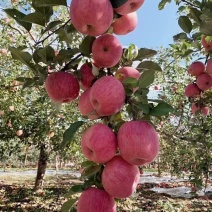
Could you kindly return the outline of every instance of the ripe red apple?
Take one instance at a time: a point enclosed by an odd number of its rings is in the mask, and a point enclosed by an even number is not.
[[[201,90],[205,90],[204,91],[212,88],[212,77],[209,75],[205,73],[206,74],[201,74],[201,75],[197,77],[197,85]]]
[[[172,87],[173,91],[173,92],[177,92],[177,88],[178,89],[176,85],[175,85]]]
[[[90,88],[86,90],[81,94],[81,95],[78,102],[78,106],[80,113],[84,116],[88,116],[88,118],[92,120],[95,119],[99,118],[100,117],[93,107],[90,101],[90,92],[91,88]]]
[[[212,59],[209,59],[207,62],[206,67],[207,72],[212,78]]]
[[[116,205],[113,197],[112,197],[106,192],[104,190],[92,187],[89,188],[82,192],[81,196],[79,198],[77,206],[77,212],[116,212]]]
[[[138,24],[138,17],[136,12],[131,12],[133,13],[129,13],[120,17],[121,18],[116,19],[111,26],[113,27],[113,33],[119,35],[123,35],[127,34],[131,32],[135,29]]]
[[[46,80],[45,84],[45,88],[51,100],[55,102],[61,103],[65,103],[70,102],[77,98],[79,94],[79,89],[80,89],[78,80],[77,79],[72,73],[65,72],[59,71],[61,72],[55,72],[49,75]]]
[[[109,68],[114,66],[118,63],[121,58],[122,54],[122,48],[121,44],[117,38],[111,34],[105,34],[100,36],[93,42],[92,47],[92,49],[93,59],[97,65],[97,67],[102,67]]]
[[[72,23],[76,29],[80,32],[84,34],[87,34],[91,36],[97,36],[102,34],[106,32],[112,23],[113,19],[113,9],[110,0],[73,0],[71,1],[70,10],[70,15]]]
[[[102,184],[106,192],[115,198],[126,198],[132,195],[135,191],[140,178],[140,172],[138,166],[130,164],[126,161],[119,155],[118,155],[113,158],[113,159],[106,163],[105,167],[102,173]]]
[[[100,116],[109,116],[116,113],[121,109],[124,104],[126,96],[125,91],[125,90],[122,84],[119,80],[112,76],[104,76],[96,81],[91,88],[90,95],[90,101],[94,108]]]
[[[136,69],[135,68],[126,66],[127,67],[123,67],[117,70],[115,74],[115,77],[122,82],[125,78],[130,77],[137,79],[139,79],[140,75],[140,72]]]
[[[96,78],[93,74],[92,71],[92,64],[91,66],[87,63],[86,63],[82,65],[80,69],[81,78],[80,83],[83,89],[85,90],[91,87],[93,82]]]
[[[202,44],[206,51],[212,51],[212,40],[208,42],[208,40],[207,42],[204,35],[202,38]]]
[[[7,55],[7,49],[0,49],[0,53],[3,55]]]
[[[115,156],[117,148],[117,141],[115,133],[106,125],[101,123],[97,123],[92,126],[86,130],[86,131],[83,135],[81,142],[81,148],[83,153],[85,157],[92,161],[96,163],[105,163],[110,160]]]
[[[124,3],[124,4],[117,8],[114,8],[115,12],[116,12],[121,15],[125,15],[129,13],[131,13],[137,10],[141,7],[144,2],[144,0],[126,0],[128,1]]]
[[[157,85],[155,85],[154,88],[154,90],[159,90],[159,86]]]
[[[196,84],[192,83],[190,84],[185,87],[185,95],[188,97],[195,97],[199,95],[200,93],[200,89],[199,88]]]
[[[131,121],[124,123],[120,128],[117,135],[118,146],[120,151],[121,156],[129,163],[135,165],[143,165],[147,163],[149,163],[153,161],[157,155],[159,151],[159,140],[158,135],[153,126],[150,124],[144,121]]]
[[[192,113],[195,115],[197,111],[201,110],[200,109],[200,107],[195,103],[193,103],[191,107]]]
[[[198,76],[204,73],[205,71],[205,67],[204,63],[200,62],[201,61],[197,61],[195,62],[194,62],[190,65],[188,69],[188,73],[193,76]]]
[[[16,133],[16,135],[20,137],[22,134],[23,136],[23,130],[19,129],[21,130],[17,130]]]
[[[204,116],[208,116],[210,113],[210,107],[204,106],[201,108],[201,111]]]

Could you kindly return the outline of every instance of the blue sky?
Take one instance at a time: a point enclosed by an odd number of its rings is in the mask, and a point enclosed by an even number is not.
[[[123,46],[128,46],[131,42],[139,47],[156,48],[162,46],[168,46],[168,44],[173,43],[172,36],[180,32],[180,29],[177,22],[177,6],[173,3],[167,4],[164,10],[159,11],[158,8],[159,0],[145,0],[143,6],[137,11],[139,23],[136,29],[132,32],[126,35],[120,36],[119,35],[119,39]]]

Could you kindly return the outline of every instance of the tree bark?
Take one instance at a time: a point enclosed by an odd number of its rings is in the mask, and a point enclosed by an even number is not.
[[[37,174],[35,182],[34,190],[36,191],[40,189],[42,189],[44,181],[44,178],[47,166],[48,158],[48,153],[45,147],[45,145],[41,145],[40,149],[40,153],[38,163]]]

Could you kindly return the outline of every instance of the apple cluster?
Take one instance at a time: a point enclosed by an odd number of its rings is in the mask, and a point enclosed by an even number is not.
[[[137,25],[138,21],[136,10],[140,8],[145,0],[128,0],[119,7],[113,8],[110,0],[72,0],[70,7],[70,15],[73,26],[81,33],[87,35],[96,37],[91,48],[92,58],[92,62],[86,62],[78,69],[78,79],[73,73],[63,71],[51,73],[47,78],[45,84],[46,91],[53,102],[60,103],[64,103],[71,102],[79,96],[78,103],[78,107],[81,114],[91,120],[98,119],[116,114],[122,109],[126,101],[126,94],[123,82],[128,76],[138,80],[140,76],[140,72],[136,69],[128,66],[120,67],[113,73],[108,73],[105,69],[113,67],[118,64],[122,56],[123,51],[120,41],[112,34],[124,35],[134,30]],[[159,150],[159,142],[158,135],[154,128],[150,123],[140,120],[132,120],[124,123],[116,133],[109,125],[102,123],[96,123],[87,129],[83,135],[81,141],[81,146],[82,152],[87,159],[104,167],[101,175],[102,189],[91,187],[82,192],[78,202],[77,212],[102,211],[109,212],[116,211],[116,207],[114,198],[126,198],[132,195],[135,191],[140,178],[140,172],[138,167],[153,161],[157,155]],[[79,97],[80,89],[82,87],[82,92]],[[133,88],[135,93],[137,88]],[[113,34],[110,33],[112,28]]]
[[[195,114],[199,111],[205,116],[209,115],[210,113],[210,107],[204,104],[203,100],[202,102],[202,97],[206,91],[210,90],[212,87],[212,59],[208,59],[210,60],[207,60],[206,65],[200,61],[196,61],[191,64],[188,69],[188,74],[189,74],[194,77],[195,77],[195,81],[194,81],[185,87],[185,95],[191,100],[192,104],[191,109],[192,109],[192,113]]]

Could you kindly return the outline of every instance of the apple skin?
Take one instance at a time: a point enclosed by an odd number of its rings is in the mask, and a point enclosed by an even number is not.
[[[127,34],[131,32],[137,27],[138,23],[138,17],[136,12],[131,12],[133,13],[129,13],[120,17],[121,18],[116,19],[111,26],[113,27],[113,33],[117,35],[123,35]]]
[[[106,125],[101,123],[97,123],[87,129],[83,135],[81,142],[81,148],[83,153],[86,158],[96,163],[105,163],[110,160],[115,156],[117,148],[117,141],[115,133]]]
[[[129,13],[131,13],[137,10],[143,5],[144,1],[145,0],[128,0],[128,1],[124,3],[124,4],[117,8],[114,8],[115,12],[121,15],[125,15]]]
[[[207,62],[206,67],[207,72],[212,78],[212,59],[209,59]]]
[[[79,83],[77,79],[72,73],[63,72],[59,71],[61,72],[55,72],[49,75],[46,80],[45,84],[45,88],[47,92],[48,95],[53,102],[64,103],[70,102],[77,98],[78,97],[80,88]]]
[[[208,116],[210,113],[210,107],[204,106],[201,108],[201,111],[203,115],[204,116]]]
[[[79,198],[77,206],[77,212],[116,212],[116,206],[114,198],[112,197],[106,192],[104,190],[93,187],[91,187],[82,192],[81,196]]]
[[[23,130],[19,129],[21,130],[17,130],[16,133],[16,135],[20,137],[22,134],[23,136]]]
[[[212,40],[208,42],[206,40],[204,35],[202,38],[202,44],[206,51],[210,52],[211,50],[212,52]]]
[[[132,195],[135,191],[140,179],[140,172],[138,166],[130,164],[126,161],[119,155],[118,155],[113,158],[113,159],[106,163],[104,170],[103,168],[102,177],[102,184],[106,192],[113,197],[118,199],[122,198],[126,198]]]
[[[100,36],[93,42],[92,47],[92,51],[93,59],[97,65],[97,67],[102,67],[109,68],[114,66],[118,63],[121,58],[123,50],[122,51],[122,46],[119,40],[114,35],[110,34],[105,34]]]
[[[159,151],[159,140],[158,135],[153,126],[150,124],[144,121],[130,121],[125,123],[120,127],[120,128],[117,135],[118,146],[120,151],[120,153],[124,160],[125,160],[129,163],[135,165],[144,165],[144,164],[152,162],[156,157]]]
[[[78,107],[80,112],[83,116],[87,116],[88,118],[92,120],[95,119],[99,118],[99,116],[93,107],[90,101],[90,92],[91,88],[89,88],[83,92],[79,98],[78,105]]]
[[[0,49],[0,53],[3,55],[7,55],[7,49]]]
[[[113,19],[113,9],[110,0],[72,0],[71,2],[70,9],[70,13],[71,21],[74,26],[77,30],[83,34],[86,34],[92,36],[98,36],[106,32],[112,23]]]
[[[185,87],[185,92],[184,92],[187,97],[195,97],[199,95],[201,90],[199,88],[196,84],[192,83],[188,85]]]
[[[200,110],[200,108],[201,107],[197,106],[194,102],[191,107],[192,112],[195,116],[196,112]]]
[[[157,85],[155,85],[154,88],[154,90],[159,90],[159,86]]]
[[[122,84],[119,80],[112,76],[104,76],[96,81],[91,88],[90,95],[90,100],[92,105],[97,112],[100,116],[109,116],[116,113],[121,109],[125,102],[126,97],[125,90]]]
[[[133,77],[131,78],[139,79],[140,75],[140,72],[136,69],[135,68],[126,66],[127,67],[123,67],[117,70],[115,74],[115,76],[119,81],[123,82],[124,79],[128,77]]]
[[[89,64],[86,63],[84,64],[80,67],[81,80],[80,81],[81,87],[85,90],[91,87],[93,82],[96,78],[92,73],[92,64],[90,67]]]
[[[205,73],[206,74],[201,74],[201,75],[197,77],[197,82],[196,82],[198,87],[202,90],[204,91],[212,88],[212,77],[209,75]]]
[[[193,76],[198,76],[204,73],[205,73],[205,66],[202,62],[198,61],[194,62],[190,65],[188,69],[188,73]]]

